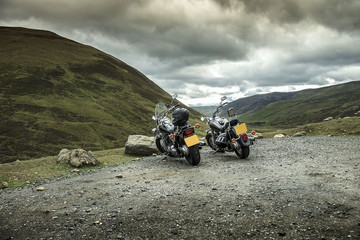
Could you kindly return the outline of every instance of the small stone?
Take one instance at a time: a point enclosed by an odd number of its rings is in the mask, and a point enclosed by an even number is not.
[[[123,175],[120,174],[115,177],[117,178],[123,178]]]
[[[44,191],[46,189],[42,186],[40,187],[39,187],[35,190],[40,191]]]
[[[77,173],[81,171],[77,169],[73,169],[72,172],[73,172]]]
[[[155,153],[153,153],[152,156],[157,156],[157,154]]]
[[[277,134],[272,138],[283,138],[286,136],[283,134]]]
[[[5,182],[2,182],[2,188],[8,188],[9,187],[7,182],[3,181]]]
[[[293,137],[299,137],[307,135],[306,134],[306,132],[304,131],[300,131],[302,132],[298,132],[293,135]]]
[[[99,225],[97,224],[101,224],[100,221],[95,221],[94,224]]]

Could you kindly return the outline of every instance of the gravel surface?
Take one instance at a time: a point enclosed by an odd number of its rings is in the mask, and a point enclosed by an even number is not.
[[[147,157],[118,166],[104,168],[74,176],[38,182],[18,189],[6,189],[0,191],[0,239],[360,239],[360,173],[359,169],[360,157],[360,137],[301,137],[299,138],[269,139],[257,140],[251,148],[249,158],[245,160],[238,159],[235,153],[217,153],[213,155],[209,148],[201,149],[202,159],[198,166],[190,166],[185,159],[170,158],[163,160],[163,156]],[[38,187],[44,187],[44,191],[37,191]]]

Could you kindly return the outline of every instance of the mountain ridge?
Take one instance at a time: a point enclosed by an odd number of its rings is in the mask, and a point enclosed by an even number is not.
[[[81,44],[48,31],[30,29],[24,28],[0,27],[0,163],[5,162],[57,154],[62,148],[83,148],[89,150],[99,150],[123,147],[129,134],[141,134],[152,135],[151,130],[155,124],[151,119],[156,103],[161,102],[167,103],[171,101],[171,96],[139,71],[120,60],[91,46]],[[197,112],[189,108],[190,116],[198,116]]]
[[[250,125],[277,125],[294,126],[308,123],[312,123],[321,121],[325,118],[331,116],[335,118],[349,116],[354,116],[354,113],[360,109],[360,81],[353,81],[345,83],[314,89],[308,89],[292,92],[276,92],[256,95],[235,100],[229,103],[226,108],[234,108],[237,114],[239,119],[246,122]],[[196,110],[204,114],[209,114],[208,107],[197,107]]]

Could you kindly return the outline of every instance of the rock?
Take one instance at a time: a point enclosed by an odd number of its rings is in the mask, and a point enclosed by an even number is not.
[[[2,182],[2,188],[8,188],[9,187],[7,182],[3,181],[5,182]]]
[[[126,154],[144,156],[149,156],[153,154],[154,153],[159,153],[155,143],[155,138],[142,135],[129,135],[128,140],[125,145],[125,152]]]
[[[59,153],[56,162],[59,163],[67,163],[71,165],[73,167],[94,166],[99,165],[100,163],[91,151],[86,151],[82,149],[76,149],[70,150],[66,149],[62,149]]]
[[[35,190],[40,191],[44,191],[46,189],[42,186],[39,187]]]
[[[283,134],[277,134],[272,138],[283,138],[286,136]]]
[[[304,131],[300,131],[302,132],[298,132],[293,135],[293,137],[299,137],[307,135],[306,134],[306,132]]]
[[[360,117],[360,110],[356,112],[355,111],[354,115],[359,115]]]
[[[263,137],[263,135],[261,133],[257,132],[256,131],[255,135],[251,135],[256,139],[262,139]]]
[[[326,118],[322,121],[328,121],[333,120],[333,117],[329,117],[327,118]]]
[[[120,174],[115,177],[117,178],[123,178],[123,175]]]

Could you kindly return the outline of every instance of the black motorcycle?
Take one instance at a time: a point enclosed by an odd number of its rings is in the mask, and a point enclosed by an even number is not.
[[[171,104],[166,106],[164,103],[158,103],[155,108],[155,115],[152,119],[156,121],[157,127],[152,130],[156,135],[155,139],[157,148],[164,154],[171,157],[185,157],[189,164],[196,165],[200,163],[200,142],[198,137],[195,133],[195,128],[200,128],[199,124],[192,126],[188,123],[189,117],[189,111],[184,108],[178,108],[180,104],[172,106],[173,100],[177,98],[178,94],[173,94]],[[172,120],[167,116],[172,113]]]
[[[228,119],[219,116],[219,114],[228,103],[224,102],[227,98],[225,96],[221,98],[220,104],[216,110],[213,114],[212,118],[207,117],[201,119],[206,121],[210,128],[206,133],[206,140],[209,146],[216,152],[235,151],[236,155],[240,158],[244,159],[248,157],[250,153],[250,149],[249,147],[255,139],[247,134],[247,128],[245,123],[241,123],[238,119],[235,118],[235,111],[232,107],[227,110]]]

